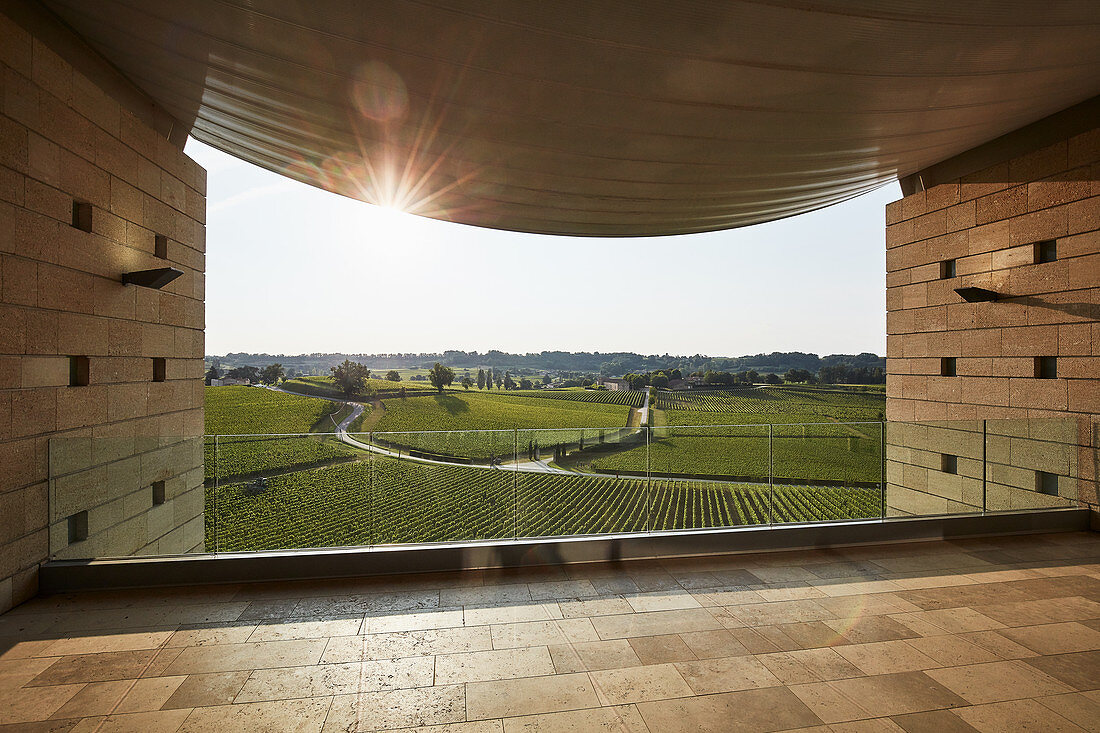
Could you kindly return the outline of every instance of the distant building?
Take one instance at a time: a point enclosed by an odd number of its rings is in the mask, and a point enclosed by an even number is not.
[[[631,388],[628,380],[620,378],[609,378],[601,381],[602,386],[609,390],[630,390]]]
[[[215,379],[211,379],[211,386],[246,386],[251,385],[249,381],[245,379],[225,377],[227,378]]]

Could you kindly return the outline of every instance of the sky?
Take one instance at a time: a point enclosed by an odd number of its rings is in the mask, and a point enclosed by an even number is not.
[[[897,183],[819,211],[761,225],[713,233],[651,238],[583,238],[513,233],[432,220],[377,207],[302,184],[227,155],[191,139],[184,151],[208,171],[206,287],[206,354],[388,353],[497,350],[519,353],[553,350],[727,356],[783,351],[885,354],[884,204],[902,197]]]

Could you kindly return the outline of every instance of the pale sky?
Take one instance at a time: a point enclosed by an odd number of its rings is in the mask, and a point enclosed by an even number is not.
[[[292,354],[319,352],[373,353],[501,350],[522,353],[550,350],[732,356],[778,351],[885,354],[885,280],[884,205],[901,197],[897,183],[820,211],[762,225],[707,234],[629,239],[576,238],[513,233],[447,223],[386,210],[298,183],[189,140],[185,152],[208,170],[206,289],[206,353],[257,352]]]

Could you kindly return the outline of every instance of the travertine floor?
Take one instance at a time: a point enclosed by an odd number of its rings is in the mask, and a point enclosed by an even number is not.
[[[774,731],[1055,731],[1100,730],[1100,534],[1064,534],[512,572],[476,572],[385,580],[349,580],[225,586],[40,598],[0,617],[0,731],[357,731],[427,726],[434,731]]]

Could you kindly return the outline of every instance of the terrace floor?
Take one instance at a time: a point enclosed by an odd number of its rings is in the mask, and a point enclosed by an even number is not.
[[[363,579],[229,585],[40,597],[0,617],[0,722],[0,731],[358,731],[440,725],[422,730],[456,733],[532,731],[915,731],[1100,730],[1100,534],[1070,533],[630,563]]]

